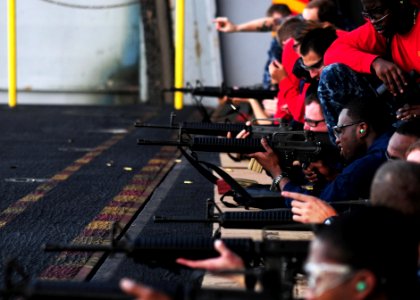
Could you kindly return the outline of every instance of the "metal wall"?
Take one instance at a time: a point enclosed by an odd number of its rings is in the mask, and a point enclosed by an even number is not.
[[[139,4],[109,9],[92,9],[74,8],[56,5],[40,0],[16,0],[18,81],[18,90],[37,91],[39,93],[31,93],[19,92],[18,97],[18,103],[51,103],[68,104],[111,103],[115,101],[115,97],[105,97],[101,94],[89,94],[90,91],[113,89],[129,89],[138,85],[139,35]],[[0,1],[0,89],[7,89],[7,27],[6,23],[7,1]],[[117,3],[132,2],[127,0],[116,1],[112,0],[72,0],[59,2],[92,6],[104,6]],[[0,93],[0,103],[7,103],[7,93]],[[50,94],[51,91],[72,93],[58,93]],[[89,93],[85,94],[73,93],[78,91]],[[139,96],[135,95],[135,101]]]
[[[227,85],[254,85],[262,82],[263,70],[267,57],[267,53],[270,43],[271,37],[271,33],[244,33],[228,33],[220,34],[221,38],[223,58],[224,72]],[[219,10],[219,16],[226,16],[235,24],[246,22],[253,19],[264,17],[267,9],[271,4],[271,0],[218,0]]]
[[[144,55],[143,24],[139,20],[141,14],[139,4],[111,9],[93,9],[71,8],[52,4],[42,0],[16,0],[17,13],[18,81],[18,103],[55,104],[110,104],[148,100],[147,66],[148,62]],[[228,85],[249,85],[261,82],[263,68],[270,39],[270,33],[248,33],[220,34],[216,31],[212,19],[218,15],[227,15],[235,22],[241,22],[266,15],[265,11],[271,2],[267,0],[229,0],[219,1],[219,14],[216,10],[218,0],[185,0],[186,14],[185,39],[185,83],[199,81],[206,85],[220,85],[223,81],[221,50],[223,54],[225,80]],[[6,1],[0,1],[0,91],[0,103],[8,103],[7,95],[4,91],[7,87],[7,16]],[[89,6],[103,6],[119,3],[134,2],[130,0],[56,0],[58,2]],[[99,90],[126,89],[135,89],[140,85],[140,93],[129,97],[118,97],[92,93]],[[214,99],[206,99],[206,104],[212,105],[216,103]],[[173,11],[175,4],[175,0],[168,0]],[[185,103],[191,103],[190,97],[185,97]],[[220,35],[223,40],[222,50],[219,39]],[[169,72],[164,67],[160,72]]]
[[[213,23],[213,20],[217,14],[216,11],[217,8],[215,0],[185,0],[185,45],[184,68],[184,80],[185,84],[189,83],[193,85],[198,81],[205,85],[213,86],[222,84],[223,80],[220,43],[218,34]],[[217,104],[216,99],[212,98],[204,98],[203,104],[213,106]],[[189,95],[185,95],[184,99],[184,103],[189,104],[193,102]],[[175,8],[175,1],[171,0],[171,5],[173,11]]]

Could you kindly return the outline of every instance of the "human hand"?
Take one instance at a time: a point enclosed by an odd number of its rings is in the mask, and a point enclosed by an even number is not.
[[[179,258],[175,261],[178,263],[185,266],[196,269],[203,269],[209,271],[237,270],[242,270],[245,268],[243,260],[241,258],[228,248],[225,245],[221,240],[216,240],[214,243],[214,248],[221,255],[215,258],[200,260],[190,260],[182,258]],[[231,275],[227,275],[227,277],[236,281],[243,282],[243,276]]]
[[[404,121],[414,118],[420,117],[420,105],[413,105],[405,104],[404,106],[397,110],[397,118]]]
[[[240,131],[236,136],[237,139],[244,139],[250,136],[251,133],[249,133],[251,132],[244,129]]]
[[[264,108],[264,110],[267,114],[272,116],[275,115],[276,111],[277,111],[277,107],[278,99],[276,98],[272,99],[266,99],[262,101],[262,104]]]
[[[272,83],[278,83],[286,77],[287,77],[287,74],[282,64],[276,60],[274,60],[270,63],[269,67],[269,71],[271,78]]]
[[[172,298],[165,294],[151,288],[135,282],[133,280],[126,278],[124,278],[120,280],[120,288],[127,294],[135,297],[135,299],[142,300],[171,300]]]
[[[316,170],[309,165],[308,167],[307,167],[302,170],[305,176],[305,177],[309,182],[314,183],[317,181],[318,181],[318,175]]]
[[[251,103],[249,102],[254,99],[250,98],[244,98],[236,97],[232,97],[228,99],[234,104],[247,103]]]
[[[334,179],[336,174],[326,165],[324,163],[322,160],[317,160],[319,161],[311,162],[305,169],[304,167],[303,172],[308,181],[314,183],[320,180],[319,175],[323,175],[322,176],[329,181],[330,181]]]
[[[375,73],[381,81],[383,81],[387,88],[392,94],[396,96],[398,92],[403,94],[404,88],[407,84],[403,71],[395,64],[381,58],[376,58],[372,63],[372,68],[374,69]]]
[[[282,173],[281,166],[280,168],[278,156],[276,154],[270,146],[265,138],[264,138],[262,139],[261,140],[261,144],[265,150],[265,152],[261,152],[253,153],[248,155],[249,157],[254,158],[261,164],[266,171],[270,173],[273,178],[274,178]]]
[[[290,192],[283,191],[281,196],[294,199],[291,203],[293,216],[293,220],[297,222],[306,223],[323,223],[326,218],[338,215],[334,208],[324,201],[316,197],[308,195],[298,193]]]
[[[225,33],[232,32],[236,32],[237,30],[237,26],[231,22],[229,20],[227,17],[219,17],[213,20],[214,21],[212,22],[216,24],[216,29],[221,32],[227,32]]]
[[[290,115],[291,115],[291,113],[288,107],[288,106],[287,102],[286,104],[282,105],[280,109],[282,110],[280,111],[282,111]]]

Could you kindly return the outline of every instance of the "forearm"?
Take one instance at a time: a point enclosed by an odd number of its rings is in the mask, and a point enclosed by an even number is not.
[[[267,17],[263,18],[254,20],[244,23],[236,25],[236,31],[239,32],[248,32],[257,31],[264,32],[271,31],[273,30],[274,22],[274,18],[270,17]]]
[[[249,101],[248,101],[251,107],[255,118],[258,119],[267,119],[268,117],[263,108],[260,104],[256,99],[249,99]],[[271,121],[258,121],[257,123],[261,125],[271,125]]]

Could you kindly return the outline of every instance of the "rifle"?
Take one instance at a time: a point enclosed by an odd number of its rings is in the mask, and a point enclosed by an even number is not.
[[[116,285],[110,285],[109,283],[99,282],[82,282],[60,281],[34,280],[27,282],[18,284],[15,286],[10,286],[0,291],[0,299],[16,299],[39,300],[77,300],[128,300],[135,298],[126,294]]]
[[[248,266],[259,264],[264,259],[264,277],[261,279],[264,290],[281,299],[293,299],[293,288],[296,274],[302,271],[302,267],[308,251],[309,240],[272,240],[254,241],[248,238],[222,239],[225,245],[241,257]],[[213,247],[214,240],[207,238],[200,238],[189,236],[184,236],[180,238],[170,238],[166,239],[141,237],[136,239],[134,243],[112,242],[114,246],[94,245],[45,245],[44,251],[72,251],[93,252],[103,251],[111,253],[122,252],[133,258],[137,262],[165,261],[174,260],[179,257],[184,257],[190,259],[205,259],[220,256]]]
[[[225,96],[232,98],[251,98],[259,100],[272,99],[277,96],[278,90],[262,89],[251,88],[237,87],[228,87],[222,84],[221,86],[204,86],[199,83],[194,87],[189,84],[185,87],[175,88],[177,87],[172,87],[168,89],[163,89],[162,92],[178,92],[191,94],[193,96],[198,97],[214,97],[221,98]]]
[[[109,283],[101,282],[92,282],[48,281],[35,280],[24,285],[3,290],[0,290],[0,299],[51,300],[134,300],[134,297],[126,294],[117,286],[109,286]],[[289,300],[286,298],[280,298],[266,292],[243,291],[228,289],[204,289],[194,288],[186,291],[181,299],[188,300],[215,300],[213,299],[225,300]]]
[[[298,226],[286,226],[281,228],[291,230],[295,229],[300,230],[310,230],[310,228],[301,224],[296,223],[293,219],[293,214],[290,209],[286,208],[284,209],[277,209],[261,211],[236,211],[213,213],[204,219],[201,219],[185,217],[154,216],[154,223],[161,223],[218,223],[219,226],[225,228],[248,229],[261,229],[266,227],[284,225],[290,225],[294,224]]]
[[[11,299],[42,300],[120,300],[129,300],[135,298],[128,295],[121,290],[119,286],[113,283],[105,282],[87,282],[65,281],[39,280],[31,280],[29,276],[24,272],[22,267],[15,260],[11,260],[6,264],[5,281],[5,287],[0,290],[0,299],[11,300]],[[278,288],[278,284],[272,287],[267,286],[265,291],[256,293],[251,291],[218,290],[214,289],[202,289],[194,284],[186,284],[188,285],[175,287],[179,296],[175,299],[196,300],[201,300],[214,299],[214,295],[218,295],[217,299],[235,300],[238,299],[257,299],[288,300],[288,299],[279,298]],[[260,278],[261,283],[265,285],[270,282],[262,279],[269,276],[260,270],[256,269],[254,270],[245,270],[222,272],[219,273],[243,273],[248,279],[248,283],[255,283],[256,277]],[[277,293],[269,293],[266,291],[272,291]]]
[[[279,132],[286,132],[291,131],[291,127],[287,124],[281,123],[277,126],[263,125],[247,125],[244,123],[237,123],[233,124],[223,123],[190,122],[184,122],[174,123],[174,115],[171,114],[169,126],[145,123],[138,121],[134,122],[136,127],[145,128],[153,128],[173,130],[179,130],[179,136],[186,134],[218,136],[226,136],[229,131],[234,136],[243,130],[245,130],[251,133],[252,137],[259,138]]]
[[[51,244],[47,244],[43,247],[45,251],[49,252],[66,251],[91,252],[125,253],[136,261],[143,262],[173,262],[179,257],[184,257],[190,259],[205,259],[219,256],[213,245],[215,239],[199,237],[185,236],[182,237],[161,238],[151,237],[139,237],[134,242],[122,241],[113,241],[111,245],[70,244],[69,245]],[[222,240],[228,248],[235,252],[245,260],[250,261],[257,257],[270,256],[284,254],[284,251],[278,254],[266,251],[274,246],[270,243],[279,243],[280,248],[288,249],[294,245],[296,241],[271,241],[255,242],[249,238],[230,238]],[[300,244],[307,246],[307,240]]]
[[[323,158],[329,160],[339,156],[337,148],[332,145],[328,137],[328,133],[319,133],[308,131],[287,131],[283,132],[276,132],[266,137],[269,145],[278,156],[281,164],[286,171],[292,168],[294,160],[306,164]],[[183,147],[188,147],[192,151],[217,152],[237,153],[246,154],[265,151],[259,138],[234,139],[210,137],[200,137],[194,136],[188,139],[181,138],[177,141],[149,140],[141,139],[137,140],[139,145],[161,145]]]
[[[260,229],[272,227],[279,227],[285,230],[312,230],[312,225],[301,224],[293,221],[293,214],[289,208],[265,210],[261,211],[234,211],[222,212],[220,208],[210,199],[207,208],[208,206],[207,218],[203,219],[199,219],[186,217],[154,216],[154,223],[161,223],[216,223],[220,226],[216,232],[220,231],[220,227],[226,228],[247,229]],[[369,204],[368,198],[363,200],[358,200],[342,201],[334,203],[329,203],[340,213],[342,213],[354,209],[361,206],[365,206]],[[213,212],[215,208],[217,212]]]

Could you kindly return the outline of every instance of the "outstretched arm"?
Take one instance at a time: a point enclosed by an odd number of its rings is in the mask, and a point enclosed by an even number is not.
[[[281,196],[294,199],[291,203],[293,216],[293,220],[297,222],[306,223],[323,223],[327,218],[338,215],[337,213],[333,207],[332,207],[326,202],[316,197],[304,194],[283,191]]]
[[[182,258],[179,258],[175,261],[180,264],[191,268],[202,269],[209,271],[237,270],[242,270],[245,268],[243,260],[237,255],[225,246],[221,240],[216,240],[214,244],[215,249],[220,253],[219,257],[209,259],[201,260],[190,260]],[[243,276],[233,276],[231,275],[228,277],[242,284],[244,283]]]
[[[275,19],[271,17],[267,17],[253,20],[248,22],[237,25],[233,23],[226,17],[219,17],[213,20],[216,25],[216,29],[221,32],[227,32],[225,33],[234,32],[243,32],[262,31],[260,32],[268,31],[272,31],[275,23]]]

